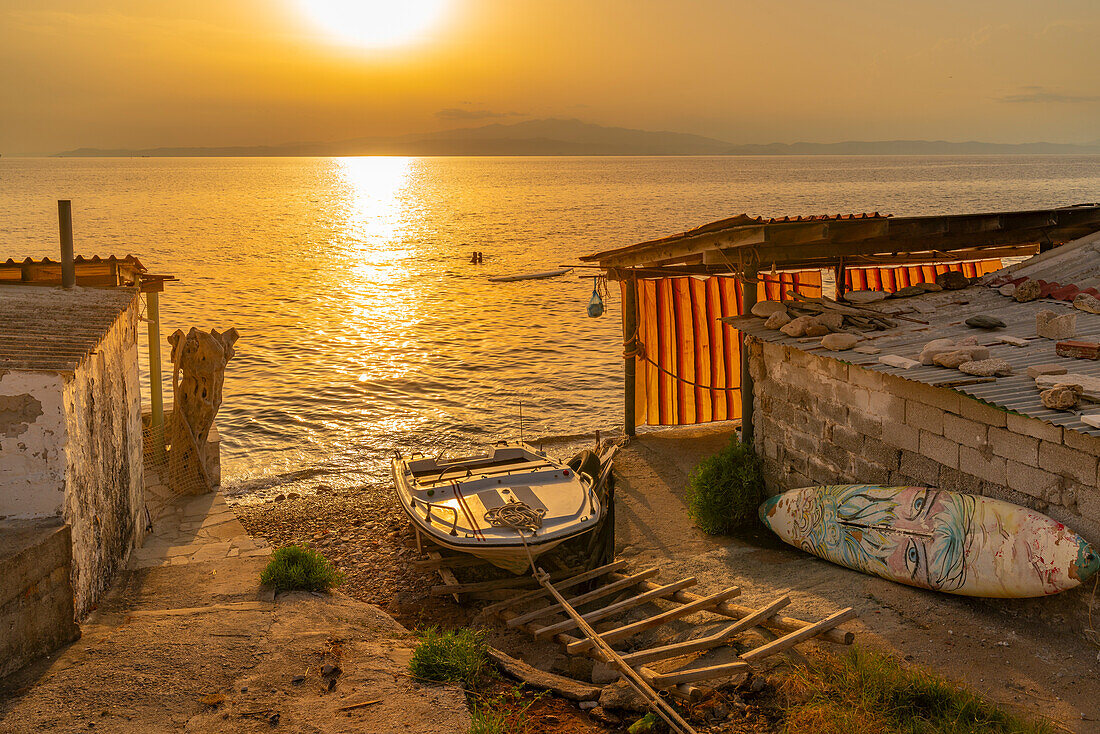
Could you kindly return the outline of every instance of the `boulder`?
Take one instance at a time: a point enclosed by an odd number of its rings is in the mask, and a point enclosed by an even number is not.
[[[1036,331],[1037,335],[1048,339],[1059,340],[1069,339],[1076,336],[1076,313],[1068,313],[1060,315],[1053,311],[1045,309],[1036,313]]]
[[[1005,328],[1005,322],[998,318],[984,314],[980,314],[969,318],[963,323],[972,328],[987,329]]]
[[[1041,375],[1035,378],[1036,387],[1041,391],[1052,388],[1058,385],[1072,385],[1082,388],[1082,397],[1093,402],[1100,402],[1100,377],[1091,376],[1077,373],[1070,373],[1063,375]]]
[[[818,322],[826,326],[831,331],[840,331],[843,327],[843,322],[844,318],[842,314],[830,311],[819,314],[815,317]]]
[[[1009,284],[1005,285],[998,288],[998,292],[1003,296],[1009,297],[1013,297],[1016,289],[1016,284]]]
[[[1073,384],[1058,384],[1053,387],[1040,393],[1041,400],[1045,407],[1054,410],[1071,410],[1078,405],[1083,390],[1081,386]]]
[[[767,318],[779,311],[786,311],[786,306],[780,301],[773,301],[767,300],[758,302],[752,306],[751,311],[752,315],[763,318]]]
[[[957,350],[953,351],[937,353],[933,359],[933,363],[938,366],[952,369],[956,369],[961,365],[967,362],[975,361],[971,356],[969,350]]]
[[[806,336],[810,337],[819,336],[823,336],[829,332],[829,328],[820,323],[816,318],[809,316],[803,316],[795,319],[779,329],[785,334],[792,337],[801,337]]]
[[[901,288],[889,295],[890,298],[905,298],[924,294],[927,291],[919,285],[912,285]]]
[[[599,707],[606,709],[614,709],[641,712],[648,711],[647,702],[625,681],[617,681],[604,687],[599,698]]]
[[[1013,294],[1013,298],[1018,302],[1026,302],[1033,301],[1039,298],[1041,294],[1041,287],[1037,281],[1033,280],[1026,280],[1015,287]]]
[[[1012,375],[1012,369],[1008,362],[1002,359],[986,359],[984,360],[972,361],[961,364],[958,368],[961,372],[972,375],[979,376],[993,376],[998,377]]]
[[[1094,314],[1100,314],[1100,299],[1097,298],[1087,293],[1080,293],[1073,300],[1072,305],[1079,310]]]
[[[779,310],[770,315],[766,320],[764,324],[765,328],[776,330],[780,329],[784,326],[791,322],[791,318],[787,311],[783,310]]]
[[[921,283],[915,284],[915,287],[919,287],[926,292],[938,292],[943,290],[943,287],[937,283],[933,282],[927,282],[925,283]]]
[[[970,286],[970,280],[960,272],[956,271],[947,271],[938,275],[935,280],[936,284],[940,285],[944,290],[960,290]]]
[[[824,336],[821,341],[821,345],[823,348],[835,351],[844,351],[852,348],[858,343],[859,338],[853,334],[841,333],[833,333]]]
[[[878,302],[884,300],[887,296],[886,292],[878,291],[863,290],[850,292],[843,294],[843,299],[848,302],[858,304],[868,304]]]
[[[944,338],[939,338],[926,343],[918,358],[922,365],[932,365],[935,355],[944,352],[953,351],[957,348],[955,340]]]
[[[918,358],[921,364],[926,365],[938,364],[935,360],[937,355],[961,351],[965,352],[968,359],[963,361],[974,361],[988,359],[990,355],[988,348],[977,345],[974,337],[970,337],[957,341],[949,339],[937,339],[927,343]]]

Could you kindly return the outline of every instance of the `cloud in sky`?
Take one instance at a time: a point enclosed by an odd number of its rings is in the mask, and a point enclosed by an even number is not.
[[[436,112],[435,117],[443,120],[458,121],[473,120],[498,119],[527,116],[526,114],[514,112],[501,112],[486,110],[470,110],[458,108],[446,108]]]
[[[1064,103],[1075,104],[1100,102],[1100,95],[1079,95],[1065,94],[1052,91],[1040,86],[1022,86],[1018,92],[997,97],[997,101],[1009,103]]]

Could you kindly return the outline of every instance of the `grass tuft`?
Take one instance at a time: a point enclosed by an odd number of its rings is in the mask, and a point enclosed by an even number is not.
[[[343,582],[343,577],[323,555],[311,549],[293,545],[278,549],[273,553],[270,561],[261,574],[261,583],[273,587],[277,590],[327,591]]]
[[[756,522],[758,508],[764,497],[764,484],[759,460],[750,446],[742,443],[734,437],[729,445],[718,453],[703,460],[692,472],[687,493],[690,514],[700,529],[709,534],[726,534]]]
[[[1048,725],[1029,722],[1009,714],[966,689],[925,670],[905,667],[892,656],[853,648],[846,656],[828,656],[812,667],[800,667],[784,680],[780,692],[786,697],[781,734],[973,734],[1047,734],[1052,731]]]
[[[485,708],[475,706],[471,714],[471,726],[467,734],[510,734],[506,716],[501,713],[497,713]]]
[[[473,690],[488,679],[494,669],[488,657],[483,633],[466,629],[441,632],[433,627],[418,633],[419,640],[409,664],[410,673],[416,678],[424,681],[461,683],[467,690]]]

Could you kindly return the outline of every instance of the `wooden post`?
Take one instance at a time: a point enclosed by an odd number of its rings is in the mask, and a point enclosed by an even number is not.
[[[146,304],[149,362],[151,414],[151,426],[155,450],[158,457],[163,455],[165,448],[164,415],[162,389],[162,372],[160,342],[159,293],[155,291],[146,292]]]
[[[754,387],[749,368],[749,355],[746,343],[744,332],[739,332],[740,349],[741,355],[740,396],[742,405],[741,422],[741,441],[751,446],[754,438],[753,415]],[[757,303],[757,269],[747,269],[743,271],[742,287],[741,310],[742,315],[750,315],[752,307]]]
[[[622,316],[624,335],[624,353],[629,356],[624,357],[624,434],[631,437],[636,435],[636,360],[634,354],[638,343],[637,336],[638,321],[637,310],[637,289],[636,276],[631,273],[623,291]]]
[[[837,301],[846,293],[846,268],[843,256],[841,256],[835,269],[835,294]]]
[[[61,264],[62,286],[67,289],[74,287],[75,283],[75,273],[74,250],[70,200],[57,200],[58,210],[61,251]]]

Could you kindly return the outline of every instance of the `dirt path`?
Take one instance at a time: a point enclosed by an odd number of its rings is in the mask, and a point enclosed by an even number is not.
[[[51,660],[42,661],[7,681],[8,689],[0,692],[0,730],[13,733],[88,730],[129,733],[169,731],[208,732],[288,731],[301,732],[466,732],[470,723],[463,693],[453,688],[417,685],[405,673],[413,642],[411,635],[382,610],[342,595],[264,592],[257,581],[268,551],[259,549],[217,496],[179,500],[179,511],[169,514],[95,613],[82,626],[83,637]]]
[[[635,565],[660,565],[663,578],[697,575],[700,589],[716,590],[733,584],[742,586],[741,603],[756,605],[790,592],[789,616],[817,619],[850,605],[861,614],[858,621],[844,627],[857,632],[857,642],[867,647],[886,649],[968,685],[1012,711],[1042,715],[1080,734],[1100,732],[1100,651],[1080,636],[1063,630],[1056,624],[1036,623],[1034,616],[1037,603],[1048,603],[1057,610],[1058,599],[1018,602],[1011,600],[975,600],[911,588],[830,564],[783,544],[765,531],[747,539],[706,537],[691,524],[683,495],[692,466],[730,441],[728,431],[712,428],[661,431],[641,436],[616,456],[617,531],[622,557],[631,558]]]

